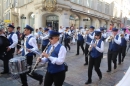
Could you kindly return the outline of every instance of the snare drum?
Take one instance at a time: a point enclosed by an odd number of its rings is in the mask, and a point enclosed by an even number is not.
[[[21,57],[16,57],[9,60],[9,65],[11,74],[14,74],[15,75],[24,73],[28,71],[27,66],[27,64],[26,57],[20,56]]]

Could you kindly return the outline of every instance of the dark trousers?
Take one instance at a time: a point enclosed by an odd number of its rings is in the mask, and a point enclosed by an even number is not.
[[[4,66],[4,72],[9,72],[9,61],[12,57],[13,59],[13,53],[14,55],[15,48],[12,48],[11,50],[7,52],[3,60]]]
[[[64,39],[64,45],[67,51],[67,47],[68,47],[70,51],[70,44],[69,46],[70,39]]]
[[[30,70],[26,73],[20,74],[21,82],[22,82],[22,86],[28,86],[27,81],[27,74],[31,72],[31,67],[28,69]],[[28,56],[26,57],[27,61],[27,64],[30,66],[32,65],[33,61],[33,56]]]
[[[44,51],[44,49],[45,49],[47,45],[42,45],[42,51]]]
[[[111,71],[111,61],[113,61],[114,65],[114,70],[117,66],[117,59],[118,51],[114,51],[116,52],[108,50],[108,58],[107,56],[108,60],[108,70]]]
[[[52,74],[48,72],[46,73],[44,82],[44,86],[52,86],[53,82],[55,86],[62,86],[65,79],[65,71],[63,71],[58,73]]]
[[[89,45],[87,43],[85,47],[85,53],[84,51],[85,55],[85,63],[88,64],[88,56],[89,50],[88,52]]]
[[[96,71],[99,77],[102,77],[102,74],[99,68],[100,66],[101,60],[101,56],[97,57],[98,58],[93,58],[90,56],[89,60],[88,73],[88,81],[91,82],[92,81],[91,76],[92,78],[92,73],[93,67],[95,67],[95,71]]]
[[[126,50],[127,46],[120,46],[118,59],[119,65],[121,63],[121,59],[123,61],[125,57],[126,53]]]
[[[79,54],[80,46],[84,54],[85,49],[84,51],[84,45],[83,47],[84,43],[84,40],[82,41],[77,40],[77,54]]]
[[[62,45],[63,39],[63,37],[60,37],[60,42]]]

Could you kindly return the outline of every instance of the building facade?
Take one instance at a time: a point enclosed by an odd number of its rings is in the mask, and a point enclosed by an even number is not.
[[[0,22],[2,22],[4,18],[3,17],[3,10],[4,12],[3,7],[3,0],[0,0]]]
[[[88,27],[92,25],[96,27],[97,28],[102,27],[106,27],[104,28],[108,29],[110,28],[110,24],[113,24],[114,27],[118,27],[119,29],[121,22],[121,13],[120,8],[119,10],[117,6],[116,8],[116,4],[114,1],[108,2],[108,0],[3,0],[4,2],[4,20],[10,20],[10,23],[14,24],[16,26],[21,26],[23,29],[27,23],[28,24],[35,28],[44,27],[49,26],[47,25],[52,25],[54,30],[55,28],[57,31],[59,27],[62,26],[66,27],[71,26],[75,26],[75,28],[84,27]],[[121,5],[121,2],[117,2],[120,3]],[[114,0],[116,1],[118,0]]]

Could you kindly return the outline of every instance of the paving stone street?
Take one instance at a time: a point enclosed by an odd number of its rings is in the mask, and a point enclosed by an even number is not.
[[[66,73],[66,77],[65,82],[63,86],[114,86],[121,80],[128,68],[130,64],[130,53],[128,52],[125,59],[124,64],[123,62],[120,66],[119,64],[116,70],[113,69],[113,64],[112,67],[112,72],[110,73],[105,72],[107,71],[107,53],[108,45],[109,44],[105,43],[105,49],[104,56],[102,60],[100,68],[102,72],[103,76],[103,77],[101,81],[99,81],[98,75],[96,73],[94,69],[93,68],[92,83],[93,84],[87,85],[84,84],[86,81],[88,77],[87,78],[88,66],[83,65],[85,61],[84,60],[84,56],[80,48],[80,55],[76,56],[75,53],[76,55],[76,45],[71,45],[71,50],[67,52],[66,61],[69,67],[69,71]],[[20,79],[14,80],[11,78],[11,75],[0,75],[0,86],[21,86]],[[29,77],[28,78],[28,82],[29,86],[39,86],[38,84],[39,82]],[[45,75],[46,67],[39,67],[37,68],[43,70],[43,75]],[[3,64],[1,60],[0,63],[0,72],[2,71],[3,67],[2,68]],[[35,57],[34,64],[35,64],[36,59]],[[14,56],[17,57],[19,56]]]

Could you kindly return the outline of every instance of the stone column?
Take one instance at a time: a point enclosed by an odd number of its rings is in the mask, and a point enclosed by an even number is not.
[[[107,21],[107,30],[111,29],[110,28],[110,26],[111,22],[109,21]]]
[[[64,11],[59,17],[59,26],[69,27],[70,26],[69,23],[69,18],[70,16],[68,12]]]
[[[84,27],[84,20],[83,22],[84,17],[81,15],[79,19],[79,27]]]
[[[34,28],[36,28],[42,27],[42,15],[37,13],[35,15],[35,21],[34,25],[35,23]]]

